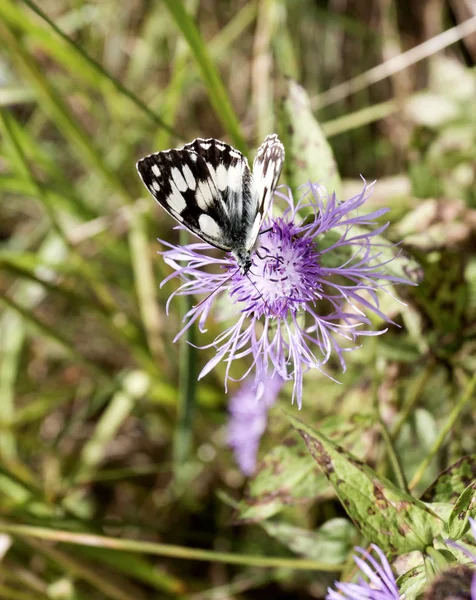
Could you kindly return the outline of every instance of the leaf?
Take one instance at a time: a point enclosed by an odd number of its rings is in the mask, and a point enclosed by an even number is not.
[[[397,580],[397,586],[402,598],[406,600],[416,600],[426,587],[427,579],[424,565],[419,565],[401,576]]]
[[[299,436],[293,435],[265,455],[258,465],[257,472],[249,481],[245,494],[238,507],[234,522],[257,522],[267,519],[281,511],[287,506],[306,502],[310,500],[323,499],[333,496],[334,492],[324,476],[309,456],[306,448]],[[359,445],[354,449],[360,456],[365,454],[367,447],[361,434],[364,427],[367,431],[373,421],[369,416],[355,416],[352,420],[333,416],[320,423],[320,428],[333,438],[351,445]]]
[[[392,482],[378,477],[372,469],[323,435],[309,427],[291,415],[287,415],[292,424],[304,440],[311,454],[333,486],[347,513],[368,540],[380,546],[384,552],[391,554],[400,554],[416,550],[424,551],[427,546],[431,544],[434,536],[441,532],[443,523],[424,503],[396,487]]]
[[[456,462],[441,473],[437,478],[423,494],[420,499],[426,502],[455,503],[464,490],[476,479],[476,454],[472,454],[463,457]]]
[[[316,531],[311,531],[280,522],[265,522],[261,525],[269,535],[278,540],[297,554],[309,558],[320,560],[324,557],[329,564],[341,564],[345,562],[354,544],[356,532],[354,527],[347,519],[336,518],[328,521]]]
[[[285,166],[287,179],[292,189],[296,189],[307,182],[322,182],[330,195],[334,192],[339,195],[341,182],[332,150],[319,124],[312,113],[310,102],[305,89],[292,80],[288,78],[280,112],[281,119],[280,135],[284,141],[287,153]]]
[[[239,523],[258,522],[268,518],[281,511],[284,507],[309,500],[328,496],[332,491],[325,478],[310,458],[304,445],[298,437],[288,437],[281,445],[274,447],[262,460],[258,466],[258,471],[250,481],[245,491],[245,495],[238,507],[234,522]]]
[[[468,527],[468,517],[472,514],[476,507],[476,482],[472,482],[462,493],[458,499],[448,519],[448,531],[449,537],[453,540],[458,540],[465,534]]]

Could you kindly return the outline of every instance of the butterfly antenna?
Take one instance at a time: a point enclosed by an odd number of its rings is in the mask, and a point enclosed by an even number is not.
[[[239,267],[229,275],[231,276],[228,277],[223,281],[209,294],[202,300],[197,304],[193,306],[194,309],[198,308],[203,304],[211,297],[224,285],[239,271]]]
[[[249,276],[247,272],[246,275],[246,276],[250,282],[257,292],[259,296],[270,313],[271,312],[272,312],[269,306],[264,297],[256,285]]]

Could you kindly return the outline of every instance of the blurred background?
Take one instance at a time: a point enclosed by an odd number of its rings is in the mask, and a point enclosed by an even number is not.
[[[323,598],[360,539],[330,487],[283,418],[282,407],[334,436],[380,473],[393,477],[379,425],[387,425],[407,476],[421,494],[444,468],[475,450],[474,400],[466,404],[447,442],[435,451],[425,472],[417,471],[476,368],[476,8],[471,0],[189,0],[115,2],[111,0],[2,0],[0,7],[0,545],[0,598],[22,599],[263,598]],[[182,145],[196,137],[218,137],[253,157],[256,147],[273,130],[286,142],[287,163],[282,182],[294,188],[312,178],[347,199],[361,188],[360,175],[379,182],[365,210],[390,207],[387,239],[401,244],[420,277],[419,287],[396,290],[405,305],[383,297],[384,310],[399,324],[382,337],[364,339],[361,349],[349,354],[346,374],[333,362],[329,372],[341,385],[316,372],[305,377],[303,410],[298,414],[286,385],[270,415],[259,453],[263,459],[250,483],[240,471],[226,442],[227,404],[239,385],[224,393],[222,364],[197,384],[196,375],[212,354],[173,341],[188,305],[176,297],[167,316],[164,305],[178,283],[159,284],[171,272],[158,254],[160,238],[179,243],[175,223],[157,206],[138,179],[134,163],[145,154]],[[303,154],[288,125],[303,124],[314,138],[315,149]],[[207,335],[189,334],[199,344],[211,342],[222,327],[210,321]],[[88,546],[81,533],[106,536]],[[335,572],[318,569],[321,560],[337,565]],[[269,472],[274,459],[283,467],[279,475]],[[212,552],[190,556],[187,547]]]

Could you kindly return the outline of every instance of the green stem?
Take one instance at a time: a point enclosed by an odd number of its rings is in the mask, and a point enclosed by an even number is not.
[[[342,565],[330,564],[309,559],[299,559],[238,554],[191,548],[175,545],[122,539],[86,533],[76,533],[64,530],[56,530],[35,526],[11,524],[0,522],[0,532],[9,533],[13,535],[25,536],[78,545],[108,548],[114,550],[121,550],[138,553],[143,553],[180,559],[197,560],[271,568],[285,568],[299,570],[310,570],[336,572],[342,571]]]
[[[406,397],[397,422],[391,433],[392,440],[396,440],[400,433],[402,427],[407,420],[409,416],[413,411],[415,405],[419,399],[422,391],[433,373],[434,367],[434,362],[431,362],[414,384]]]
[[[391,463],[399,488],[409,493],[408,484],[400,460],[393,444],[393,442],[386,425],[380,416],[379,418],[381,433],[386,447],[387,455]]]
[[[179,392],[177,410],[177,420],[175,430],[173,451],[175,467],[177,468],[189,458],[192,445],[193,429],[193,424],[196,402],[197,364],[197,355],[195,347],[195,328],[193,324],[182,337],[180,341],[180,357]],[[181,315],[183,319],[192,306],[194,299],[190,296],[181,296]],[[181,230],[180,235],[180,244],[185,245],[188,241],[188,232]]]
[[[426,470],[435,456],[442,446],[445,440],[466,406],[473,397],[473,393],[476,386],[476,374],[474,374],[467,385],[460,399],[452,411],[447,421],[441,430],[430,451],[423,461],[419,465],[409,485],[410,489],[415,488],[418,484]]]
[[[393,441],[386,424],[382,418],[380,410],[378,395],[378,388],[380,380],[376,373],[373,379],[373,384],[372,391],[374,411],[377,419],[385,446],[386,454],[382,462],[384,474],[387,469],[387,458],[390,462],[398,485],[402,490],[408,491],[408,486],[400,460],[394,446]]]

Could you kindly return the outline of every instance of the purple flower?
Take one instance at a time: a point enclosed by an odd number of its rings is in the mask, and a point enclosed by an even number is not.
[[[378,291],[391,283],[410,283],[388,273],[385,268],[389,261],[382,257],[382,243],[376,239],[386,228],[388,223],[372,230],[363,229],[376,225],[376,219],[386,213],[389,209],[380,209],[366,215],[355,214],[370,195],[372,187],[365,184],[361,193],[340,203],[333,194],[328,199],[322,186],[309,183],[302,187],[302,196],[295,205],[290,189],[274,194],[288,204],[282,216],[266,220],[248,274],[242,275],[232,255],[216,258],[203,253],[211,247],[204,243],[193,243],[186,246],[175,246],[162,242],[171,249],[163,252],[165,261],[175,270],[163,283],[178,275],[185,282],[170,296],[169,301],[177,294],[210,294],[202,302],[191,309],[185,317],[186,324],[176,339],[196,321],[202,332],[218,297],[227,297],[228,306],[218,305],[216,315],[219,320],[232,320],[210,345],[201,348],[214,348],[215,354],[200,373],[199,378],[207,374],[221,361],[226,361],[225,388],[233,361],[250,355],[251,365],[241,379],[254,369],[256,385],[269,372],[278,374],[283,380],[294,380],[293,397],[301,408],[303,374],[310,369],[321,370],[334,352],[345,371],[344,352],[354,349],[348,342],[355,342],[359,336],[379,335],[386,330],[376,332],[361,327],[372,323],[364,311],[376,313],[385,322],[392,323],[379,309]]]
[[[231,399],[229,405],[230,419],[228,425],[228,443],[233,449],[236,461],[243,473],[248,476],[255,472],[257,455],[261,438],[266,428],[268,411],[274,404],[284,381],[277,374],[273,377],[267,376],[257,385],[249,378]]]
[[[335,582],[336,591],[329,588],[326,600],[399,600],[402,598],[399,593],[395,578],[393,574],[390,566],[384,554],[380,548],[374,544],[370,545],[378,556],[379,560],[375,559],[370,553],[359,547],[354,548],[364,557],[354,556],[354,560],[361,571],[368,578],[368,582],[361,577],[357,583],[343,583]]]

